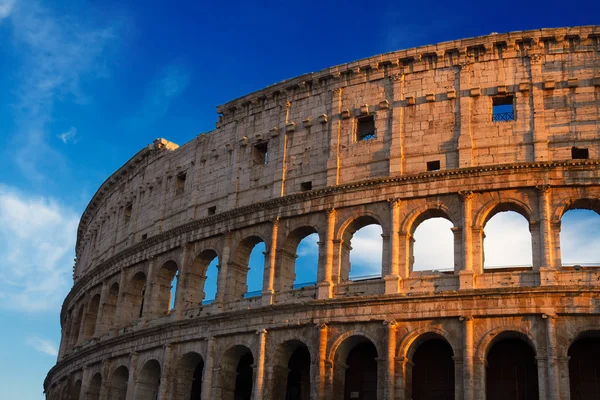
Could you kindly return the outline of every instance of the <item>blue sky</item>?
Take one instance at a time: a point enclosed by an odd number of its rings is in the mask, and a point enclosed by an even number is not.
[[[125,0],[81,1],[0,0],[0,169],[4,172],[0,180],[0,247],[5,256],[0,265],[0,399],[42,399],[42,379],[53,364],[60,337],[59,312],[61,303],[72,282],[73,248],[78,217],[101,182],[141,148],[159,136],[181,144],[215,127],[217,105],[289,77],[384,52],[459,38],[516,30],[599,23],[600,3],[591,1],[473,2],[307,2],[201,2],[129,1]],[[378,253],[369,251],[378,232],[367,230],[363,240],[359,234],[353,247],[366,249],[354,264],[375,262]],[[440,265],[445,258],[425,259],[431,255],[415,253],[422,264]],[[580,230],[593,229],[587,218],[579,218]],[[369,267],[362,267],[361,273],[369,273]],[[439,235],[435,228],[428,235]]]

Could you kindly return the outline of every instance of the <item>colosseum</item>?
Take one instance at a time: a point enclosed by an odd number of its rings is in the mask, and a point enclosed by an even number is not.
[[[74,284],[61,310],[62,341],[57,362],[43,384],[48,399],[167,400],[508,399],[600,399],[600,267],[561,263],[561,218],[570,209],[600,210],[600,25],[496,34],[387,53],[287,80],[219,106],[217,128],[180,146],[160,138],[138,152],[102,184],[83,213],[78,229]],[[531,265],[488,269],[484,255],[484,231],[490,218],[505,211],[517,212],[527,221],[531,240]],[[454,269],[415,270],[414,234],[419,225],[432,218],[445,218],[451,225]],[[381,227],[381,262],[376,276],[358,277],[350,264],[353,234],[370,224]],[[299,285],[296,261],[301,240],[317,234],[314,281]],[[261,291],[248,291],[249,259],[253,249],[262,244],[265,249]],[[207,296],[206,281],[215,281],[216,295]]]

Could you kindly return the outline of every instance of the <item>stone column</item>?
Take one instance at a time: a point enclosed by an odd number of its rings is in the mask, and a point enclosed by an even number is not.
[[[390,163],[389,170],[390,176],[397,176],[403,174],[404,170],[404,145],[403,141],[404,137],[404,117],[405,107],[393,107],[394,101],[403,100],[404,96],[404,73],[400,73],[388,76],[393,94],[389,100],[390,104],[391,121],[391,130],[390,134],[391,138],[390,147]]]
[[[152,256],[149,259],[145,289],[143,299],[144,302],[142,312],[142,321],[146,321],[151,318],[155,309],[155,298],[154,294],[156,271],[156,257]]]
[[[411,261],[411,251],[412,235],[407,232],[399,232],[399,273],[401,281],[405,280],[410,277]]]
[[[173,351],[173,347],[172,344],[167,344],[164,346],[163,361],[161,368],[161,372],[160,383],[158,394],[158,400],[168,400],[170,393],[170,389],[173,383],[171,375]]]
[[[316,394],[315,398],[318,400],[325,400],[326,396],[326,362],[327,352],[328,330],[327,324],[323,323],[317,326],[319,331],[318,340],[318,353],[316,359],[317,366],[316,371],[316,376],[315,374],[314,379],[316,390]]]
[[[395,363],[396,355],[395,357],[397,339],[396,330],[397,324],[395,320],[392,320],[383,322],[387,329],[387,343],[385,362],[385,367],[384,390],[382,394],[382,398],[388,400],[394,400],[395,396]]]
[[[327,212],[327,228],[325,244],[325,257],[324,270],[317,285],[317,295],[318,299],[325,299],[333,297],[333,283],[332,279],[334,259],[334,243],[335,233],[336,213],[336,209],[329,209]]]
[[[553,240],[550,217],[550,187],[547,185],[535,186],[538,192],[539,222],[539,259],[540,285],[553,285],[555,281],[555,270]]]
[[[257,357],[255,367],[255,379],[252,400],[263,400],[264,380],[265,355],[266,349],[266,337],[267,331],[263,329],[256,332],[258,336]]]
[[[137,372],[139,354],[136,352],[132,352],[130,356],[129,369],[129,373],[128,384],[127,389],[126,400],[134,400],[134,395],[135,387],[138,379]]]
[[[330,140],[329,147],[329,157],[327,163],[327,186],[334,186],[339,184],[340,180],[340,155],[342,122],[341,118],[342,104],[342,88],[336,88],[331,91],[331,112],[331,121],[328,125],[331,131],[329,136]]]
[[[548,370],[547,365],[547,359],[546,355],[539,355],[535,357],[537,366],[538,379],[539,393],[539,399],[549,399],[547,390],[548,384],[547,374]]]
[[[119,283],[119,290],[117,298],[117,303],[115,307],[115,312],[114,325],[113,323],[115,329],[122,326],[124,321],[123,316],[123,298],[126,287],[127,282],[126,281],[126,274],[123,267],[120,272]]]
[[[92,333],[92,337],[97,337],[101,336],[104,332],[105,328],[103,324],[104,304],[106,300],[109,288],[105,279],[102,283],[102,287],[101,291],[98,311],[95,326],[95,332]]]
[[[546,334],[547,344],[546,342],[547,354],[548,380],[548,393],[551,399],[560,399],[560,384],[558,370],[558,368],[556,334],[556,318],[555,316],[543,314],[542,316],[546,321]]]
[[[458,68],[460,69],[459,76],[459,88],[456,90],[459,97],[456,102],[458,109],[459,116],[458,123],[459,134],[458,143],[459,168],[466,168],[472,166],[473,158],[473,146],[471,129],[472,108],[473,98],[468,95],[464,96],[470,89],[470,80],[471,70],[469,62],[463,62]]]
[[[472,214],[472,205],[473,193],[470,191],[459,192],[462,202],[462,247],[461,256],[463,263],[462,269],[459,272],[459,285],[460,289],[470,289],[474,288],[474,283],[473,256],[474,247],[473,249]]]
[[[109,388],[110,374],[111,370],[110,366],[111,366],[110,360],[106,359],[103,362],[102,383],[100,389],[99,400],[108,400]]]
[[[265,273],[265,282],[262,294],[262,303],[265,307],[273,303],[275,279],[278,234],[280,221],[278,216],[272,221],[272,231],[270,247],[268,251],[268,267]]]
[[[473,389],[474,387],[474,330],[473,323],[474,325],[473,317],[469,316],[459,318],[463,321],[464,327],[464,336],[463,359],[463,380],[464,400],[474,400],[476,397]]]
[[[181,319],[182,313],[186,307],[185,300],[185,294],[188,290],[187,283],[189,275],[190,261],[190,256],[193,252],[193,244],[187,243],[182,246],[182,254],[179,266],[177,285],[175,296],[174,312],[177,320]]]
[[[400,227],[400,199],[396,198],[388,199],[388,201],[390,208],[391,229],[389,239],[389,252],[390,256],[389,263],[389,274],[384,277],[385,285],[385,294],[394,294],[399,292],[400,286],[400,282],[399,267],[400,263],[399,256],[400,245],[399,243],[400,239],[399,235]]]
[[[544,94],[542,86],[538,82],[543,82],[543,69],[542,56],[539,54],[533,54],[532,50],[528,50],[528,56],[522,58],[526,64],[525,68],[529,70],[530,88],[530,95],[529,100],[531,120],[533,122],[530,128],[532,134],[533,144],[533,159],[527,161],[532,162],[545,161],[549,161],[548,142],[548,136],[547,127],[545,121],[545,117]]]
[[[204,366],[202,387],[201,400],[210,400],[212,395],[213,379],[214,361],[215,353],[214,349],[215,345],[215,338],[216,337],[212,336],[208,338],[207,348],[205,358],[206,362]]]
[[[215,302],[218,306],[220,308],[225,300],[225,296],[227,291],[228,271],[228,265],[230,257],[231,240],[232,238],[231,232],[227,232],[223,238],[223,248],[220,262],[220,266],[218,276],[218,284]]]

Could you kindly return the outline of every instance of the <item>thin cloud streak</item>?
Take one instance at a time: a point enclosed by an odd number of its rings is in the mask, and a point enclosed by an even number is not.
[[[71,127],[70,129],[57,135],[57,136],[62,142],[66,144],[70,142],[76,143],[76,140],[75,138],[77,134],[77,130],[75,127]]]
[[[16,3],[16,0],[0,0],[0,20],[4,19],[9,17]]]
[[[54,357],[58,356],[58,347],[52,341],[35,336],[31,336],[26,339],[27,344],[32,347],[36,350],[40,352]]]

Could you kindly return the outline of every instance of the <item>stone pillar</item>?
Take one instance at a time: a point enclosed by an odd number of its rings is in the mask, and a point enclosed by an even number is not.
[[[400,286],[400,282],[399,267],[400,263],[399,256],[400,245],[399,243],[400,239],[399,235],[400,227],[400,199],[397,198],[387,199],[390,206],[390,216],[391,222],[390,226],[389,247],[389,252],[390,256],[389,263],[389,274],[384,276],[385,286],[385,294],[394,294],[399,292]]]
[[[315,373],[314,379],[316,390],[316,394],[315,398],[318,400],[325,400],[326,396],[326,382],[327,378],[326,363],[327,352],[328,330],[327,324],[323,323],[317,326],[319,330],[318,341],[318,353],[316,358],[317,362],[316,375]]]
[[[273,303],[275,279],[278,234],[280,220],[278,215],[272,223],[272,231],[270,247],[268,250],[268,264],[265,273],[264,286],[262,294],[262,303],[265,307]]]
[[[172,376],[172,366],[173,348],[172,344],[166,344],[164,347],[163,358],[163,362],[161,367],[161,371],[160,384],[158,394],[158,400],[168,400],[170,393],[170,389],[173,384],[171,374]]]
[[[556,317],[554,316],[543,314],[542,316],[546,321],[546,334],[547,344],[546,342],[547,354],[548,380],[548,389],[549,399],[560,399],[560,384],[558,370],[556,335]]]
[[[538,379],[539,393],[539,399],[549,399],[547,390],[548,384],[547,374],[548,370],[547,365],[547,357],[544,355],[539,355],[535,357],[537,366]]]
[[[145,289],[143,299],[144,302],[142,312],[142,320],[146,321],[152,318],[155,307],[154,303],[155,303],[154,293],[156,277],[156,257],[150,256],[148,264],[147,275]]]
[[[459,67],[459,87],[456,91],[459,96],[457,103],[459,116],[458,125],[459,133],[458,144],[459,168],[466,168],[472,166],[473,158],[473,146],[471,130],[472,106],[473,98],[468,95],[464,96],[461,94],[467,92],[470,88],[470,80],[471,70],[469,62],[464,62]]]
[[[100,400],[108,400],[109,388],[110,375],[111,369],[111,365],[110,360],[106,359],[103,362],[102,382],[100,390],[99,399]]]
[[[407,232],[399,232],[399,273],[401,281],[405,280],[410,277],[411,259],[411,251],[412,235]]]
[[[385,375],[383,378],[384,383],[384,390],[381,395],[383,399],[390,400],[394,400],[395,396],[395,358],[397,337],[396,332],[397,324],[395,320],[392,320],[383,322],[387,329],[387,343],[385,362],[385,369],[384,367]]]
[[[459,285],[460,289],[473,289],[475,284],[474,280],[473,257],[474,248],[473,247],[472,214],[472,205],[473,193],[470,191],[459,192],[462,202],[462,245],[461,258],[463,262],[462,268],[459,272]]]
[[[329,137],[330,138],[329,149],[329,157],[327,163],[327,186],[334,186],[340,184],[340,155],[342,122],[341,118],[342,104],[342,88],[336,88],[331,91],[331,112],[331,121],[328,125],[331,130]]]
[[[202,391],[201,396],[201,400],[209,400],[211,399],[213,384],[212,380],[213,380],[214,361],[215,353],[215,338],[216,337],[212,336],[208,338],[207,348],[205,356],[206,361],[204,366],[203,377]]]
[[[182,314],[186,306],[184,299],[185,299],[185,292],[187,292],[187,283],[189,275],[189,270],[191,261],[190,256],[193,252],[193,244],[187,243],[182,246],[182,254],[179,266],[177,285],[175,296],[175,303],[173,311],[177,320],[181,319]]]
[[[231,232],[227,232],[223,238],[223,246],[221,259],[218,277],[218,283],[217,292],[215,298],[215,302],[218,306],[220,308],[225,300],[225,296],[227,291],[228,271],[228,265],[230,257],[231,241],[232,237]]]
[[[469,316],[459,318],[463,321],[464,327],[464,335],[463,358],[463,380],[464,400],[473,400],[477,398],[474,392],[474,337],[473,317]]]
[[[523,57],[524,61],[530,65],[525,65],[530,75],[530,95],[529,99],[532,125],[530,126],[533,142],[533,159],[527,159],[528,162],[549,161],[548,142],[548,134],[545,119],[545,109],[543,87],[538,83],[543,81],[543,69],[542,56],[539,54],[533,54],[528,49],[529,57]]]
[[[119,292],[117,298],[117,302],[115,312],[114,324],[114,328],[120,327],[123,325],[124,319],[123,313],[124,311],[123,298],[126,288],[127,283],[126,280],[126,274],[123,268],[120,272],[119,283]]]
[[[389,172],[390,176],[397,176],[403,174],[404,170],[404,131],[404,117],[405,107],[393,107],[394,101],[403,100],[404,96],[404,73],[389,76],[391,91],[393,92],[391,98],[389,98],[391,118],[391,130],[390,134],[391,138],[390,146],[389,167]]]
[[[129,373],[128,384],[127,389],[126,400],[134,400],[134,392],[138,377],[137,372],[139,354],[136,352],[132,352],[130,356],[129,369]]]
[[[324,270],[317,285],[317,299],[325,299],[333,297],[333,283],[332,278],[333,274],[334,254],[335,223],[336,223],[336,209],[329,209],[327,212],[327,228],[325,244],[325,257]]]
[[[105,328],[103,323],[104,307],[108,293],[109,288],[105,279],[102,284],[101,294],[97,316],[95,326],[95,332],[92,333],[92,337],[99,337],[105,332]]]
[[[539,222],[539,235],[538,239],[539,245],[539,259],[540,285],[553,285],[555,281],[555,269],[553,240],[553,236],[551,227],[550,204],[550,187],[547,185],[535,186],[538,192]]]
[[[257,357],[255,367],[255,377],[254,388],[252,396],[252,400],[263,400],[264,380],[265,357],[266,347],[266,337],[267,331],[263,329],[256,332],[258,336]]]

